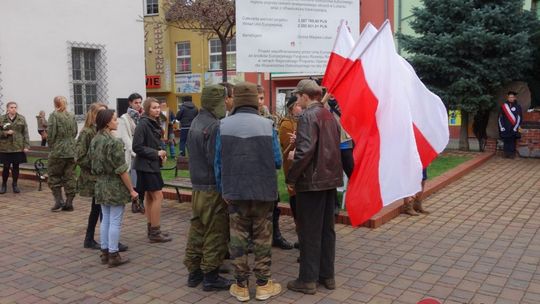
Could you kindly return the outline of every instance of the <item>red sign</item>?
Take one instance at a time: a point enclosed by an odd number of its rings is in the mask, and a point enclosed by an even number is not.
[[[161,88],[161,82],[160,75],[147,75],[146,78],[146,88],[149,89],[157,89]]]

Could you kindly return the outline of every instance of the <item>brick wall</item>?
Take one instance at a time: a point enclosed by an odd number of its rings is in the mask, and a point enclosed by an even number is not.
[[[540,111],[535,111],[533,112],[528,112],[524,113],[523,118],[523,122],[521,125],[521,132],[522,138],[518,141],[517,146],[518,153],[522,157],[531,157],[540,158]]]

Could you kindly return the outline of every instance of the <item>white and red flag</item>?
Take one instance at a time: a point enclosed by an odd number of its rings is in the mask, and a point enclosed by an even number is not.
[[[404,98],[409,101],[417,149],[424,168],[426,168],[447,146],[449,139],[448,118],[447,111],[440,97],[431,92],[422,82],[415,72],[412,66],[402,57],[396,54],[401,60],[404,67],[409,71],[410,76],[402,80],[409,82],[405,85]]]
[[[405,85],[411,82],[411,73],[403,64],[395,49],[392,33],[388,22],[386,22],[355,61],[353,65],[343,76],[331,92],[336,98],[342,111],[341,122],[346,131],[351,135],[355,143],[353,154],[354,160],[354,171],[348,185],[346,200],[346,207],[353,225],[359,225],[370,218],[381,209],[383,205],[387,205],[398,199],[412,195],[420,191],[422,175],[422,164],[416,146],[410,104],[404,95]]]
[[[348,28],[345,20],[342,20],[338,28],[338,33],[331,53],[329,59],[322,83],[327,89],[333,86],[346,61],[347,61],[347,57],[351,51],[354,45],[354,39],[351,34]]]

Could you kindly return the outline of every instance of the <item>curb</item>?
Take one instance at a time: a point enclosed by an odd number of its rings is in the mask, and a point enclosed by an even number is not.
[[[424,198],[428,197],[443,188],[454,182],[491,159],[495,154],[493,151],[488,153],[482,153],[472,159],[461,164],[433,179],[426,182],[424,192]],[[370,219],[359,227],[377,228],[397,217],[401,214],[403,204],[403,200],[398,200],[384,207]],[[336,223],[340,224],[351,225],[350,220],[346,211],[342,211],[336,217]],[[278,206],[282,215],[293,216],[288,203],[280,202]],[[175,190],[163,189],[163,195],[165,199],[177,201],[177,196]],[[180,193],[182,202],[191,202],[191,192],[181,191]],[[37,181],[36,175],[25,172],[20,172],[20,178],[28,179]]]

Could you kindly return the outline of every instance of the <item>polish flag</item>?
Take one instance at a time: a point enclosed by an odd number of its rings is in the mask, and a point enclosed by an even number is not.
[[[396,54],[402,62],[402,66],[409,72],[409,76],[403,80],[408,82],[405,86],[403,98],[409,101],[411,112],[414,132],[417,149],[424,169],[446,148],[449,141],[448,117],[446,108],[443,103],[440,97],[431,92],[422,82],[415,72],[412,66],[402,57]]]
[[[342,20],[340,24],[338,29],[338,33],[331,53],[329,59],[324,76],[322,83],[322,85],[328,88],[333,86],[343,66],[347,60],[347,57],[354,45],[354,40],[348,28],[345,20]]]
[[[382,207],[396,200],[413,195],[421,190],[422,164],[416,146],[410,104],[404,97],[405,86],[412,74],[405,68],[396,52],[389,23],[387,21],[356,60],[353,65],[334,88],[333,93],[337,100],[342,111],[341,124],[352,137],[355,143],[353,154],[355,167],[348,186],[346,201],[346,207],[353,225],[360,225],[379,211]]]

